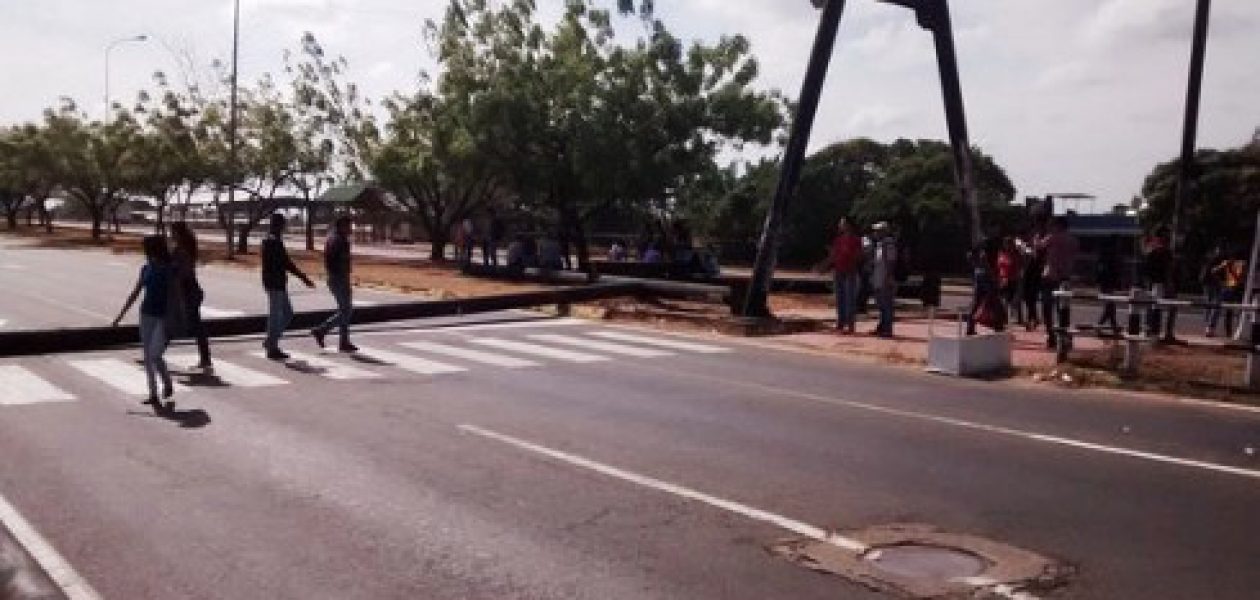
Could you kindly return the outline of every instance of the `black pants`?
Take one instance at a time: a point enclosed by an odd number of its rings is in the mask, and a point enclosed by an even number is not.
[[[187,322],[188,334],[196,340],[199,356],[200,364],[208,366],[211,362],[211,357],[208,339],[200,314],[200,309],[203,299],[199,297],[188,298],[187,305]]]
[[[1121,328],[1118,323],[1117,306],[1116,302],[1105,302],[1103,312],[1097,324],[1100,329],[1105,325],[1109,325],[1113,332],[1119,332]]]

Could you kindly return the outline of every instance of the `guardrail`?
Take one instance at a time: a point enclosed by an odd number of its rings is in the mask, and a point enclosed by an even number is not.
[[[1074,336],[1080,334],[1084,328],[1073,326],[1071,318],[1073,300],[1091,300],[1125,306],[1127,324],[1121,337],[1125,350],[1120,371],[1129,374],[1135,374],[1140,366],[1142,346],[1158,342],[1174,342],[1178,311],[1190,308],[1231,311],[1252,316],[1247,344],[1225,345],[1245,354],[1247,360],[1243,384],[1250,388],[1260,388],[1260,317],[1260,304],[1231,303],[1159,298],[1140,292],[1133,292],[1128,295],[1075,293],[1069,290],[1059,290],[1052,293],[1056,300],[1056,322],[1053,328],[1055,341],[1056,360],[1061,363],[1066,361],[1072,349]]]

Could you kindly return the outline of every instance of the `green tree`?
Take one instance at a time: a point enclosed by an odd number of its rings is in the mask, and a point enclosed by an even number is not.
[[[129,112],[116,109],[108,122],[87,121],[72,101],[66,100],[56,109],[46,109],[44,120],[50,151],[56,158],[55,171],[59,186],[84,209],[92,221],[91,234],[93,239],[100,240],[106,218],[112,215],[124,200],[129,183],[124,169],[140,128]]]
[[[1180,252],[1184,265],[1197,265],[1212,248],[1219,244],[1235,250],[1250,243],[1254,232],[1255,217],[1260,208],[1260,145],[1251,144],[1240,148],[1227,150],[1200,150],[1196,155],[1197,181],[1182,209],[1180,228],[1185,236]],[[1179,160],[1173,160],[1156,166],[1144,181],[1142,192],[1148,207],[1141,214],[1142,224],[1149,230],[1171,224]]]

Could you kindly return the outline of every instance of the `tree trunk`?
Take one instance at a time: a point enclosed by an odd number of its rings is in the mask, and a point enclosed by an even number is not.
[[[17,210],[6,210],[6,218],[9,230],[16,230],[18,226],[18,217],[19,215]]]
[[[90,209],[90,214],[92,221],[91,236],[93,241],[98,241],[101,239],[103,231],[103,223],[105,219],[104,208],[94,207]]]
[[[41,223],[44,227],[47,234],[51,234],[53,231],[53,221],[52,212],[47,205],[47,199],[45,198],[38,200],[37,206],[40,216]]]

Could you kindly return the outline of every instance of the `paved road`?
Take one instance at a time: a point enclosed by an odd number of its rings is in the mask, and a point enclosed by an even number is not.
[[[790,532],[726,505],[681,496],[682,488],[804,524],[841,531],[894,522],[919,522],[1002,541],[1065,561],[1080,571],[1054,598],[1254,598],[1260,586],[1260,456],[1260,412],[1170,401],[954,380],[712,337],[694,338],[506,313],[362,332],[358,357],[320,352],[299,335],[286,343],[299,359],[284,365],[262,359],[255,339],[216,342],[217,376],[182,375],[177,408],[187,424],[152,417],[138,404],[143,381],[131,351],[5,359],[0,364],[0,496],[103,598],[881,598],[877,592],[789,564],[764,549]],[[173,363],[188,366],[192,348],[172,348]]]

